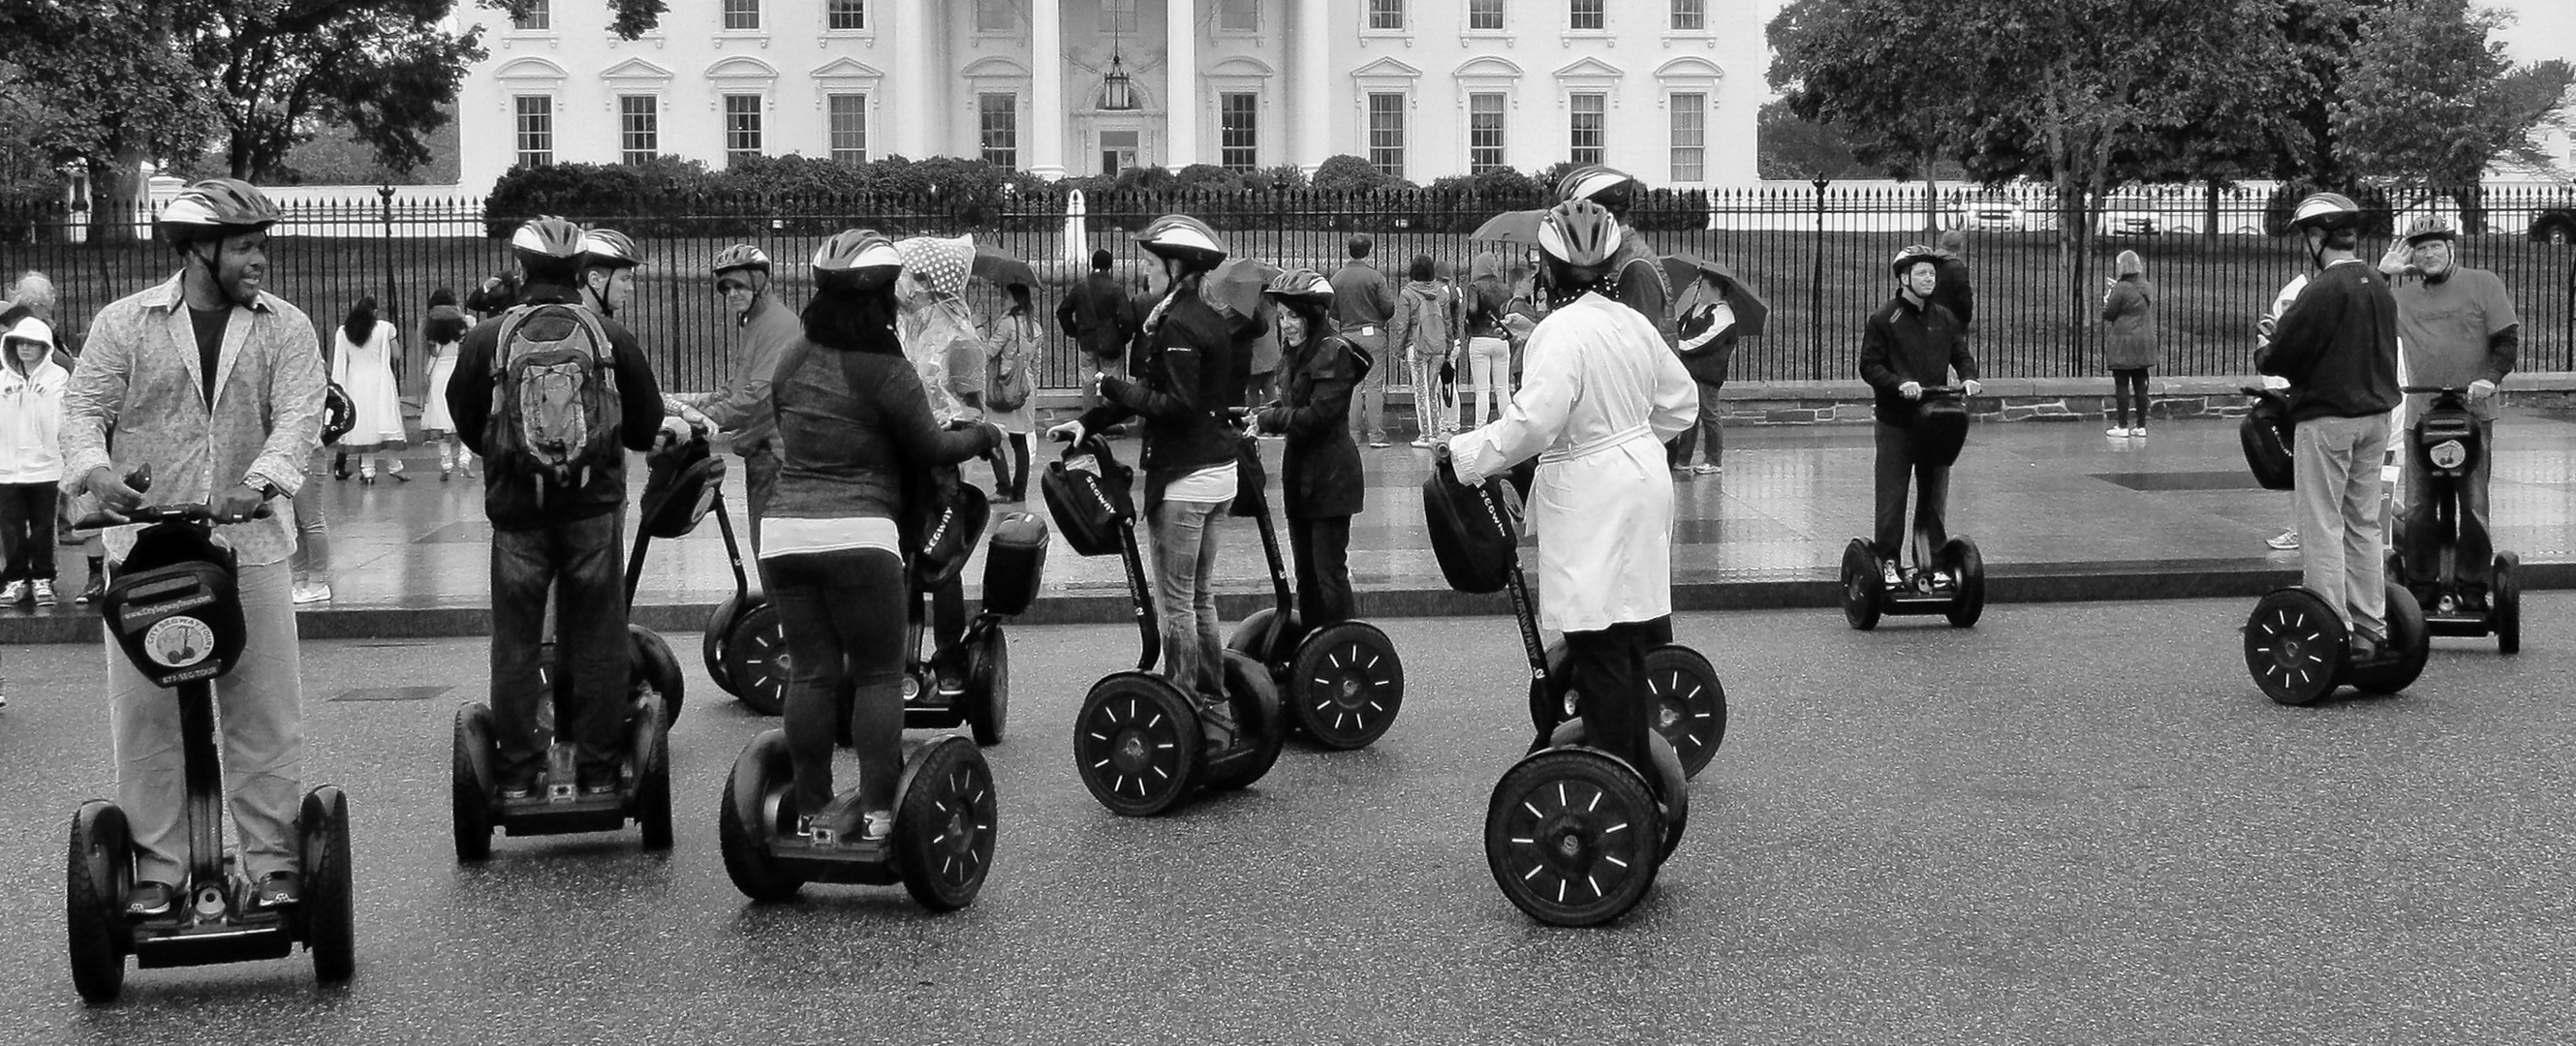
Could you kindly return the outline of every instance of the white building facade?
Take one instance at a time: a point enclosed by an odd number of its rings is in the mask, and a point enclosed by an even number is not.
[[[1617,165],[1658,188],[1754,185],[1756,120],[1766,58],[1756,0],[671,0],[656,32],[630,42],[613,36],[604,0],[540,0],[521,22],[485,10],[487,59],[471,70],[459,96],[463,189],[480,193],[513,166],[552,162],[625,163],[659,154],[723,163],[751,154],[865,160],[891,155],[979,157],[1044,176],[1089,175],[1141,165],[1314,168],[1330,155],[1353,154],[1415,183],[1502,166],[1531,172],[1568,159]]]

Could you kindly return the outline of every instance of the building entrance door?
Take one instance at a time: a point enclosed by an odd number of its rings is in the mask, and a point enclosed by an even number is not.
[[[1138,166],[1140,132],[1132,129],[1120,130],[1103,130],[1099,132],[1101,164],[1101,174],[1114,176],[1124,170]]]

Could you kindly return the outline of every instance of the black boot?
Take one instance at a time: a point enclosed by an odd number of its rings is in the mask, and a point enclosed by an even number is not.
[[[89,575],[88,585],[76,596],[76,604],[85,605],[93,603],[103,595],[103,557],[86,557]]]

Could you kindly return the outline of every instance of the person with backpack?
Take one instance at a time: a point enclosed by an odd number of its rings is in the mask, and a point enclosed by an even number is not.
[[[1091,254],[1091,274],[1067,293],[1055,312],[1060,328],[1084,352],[1087,371],[1116,372],[1134,333],[1132,310],[1127,292],[1111,271],[1114,259],[1107,249],[1097,249]],[[1083,406],[1087,409],[1100,406],[1097,388],[1086,382],[1083,391]]]
[[[756,556],[763,543],[763,520],[775,493],[781,462],[775,443],[776,427],[770,392],[780,358],[802,332],[796,313],[777,300],[770,256],[755,244],[732,244],[717,254],[710,271],[738,330],[737,348],[725,387],[707,392],[666,395],[666,411],[727,434],[732,451],[742,458],[750,521],[750,537]]]
[[[1363,510],[1367,483],[1357,445],[1347,426],[1348,400],[1375,361],[1336,331],[1328,318],[1333,291],[1323,275],[1302,267],[1275,276],[1263,293],[1276,304],[1285,380],[1280,399],[1259,409],[1254,416],[1258,431],[1286,435],[1281,480],[1296,580],[1300,625],[1310,630],[1352,618],[1355,611],[1347,560],[1351,519]]]
[[[1411,369],[1413,400],[1417,417],[1417,436],[1412,445],[1425,450],[1452,434],[1456,417],[1445,406],[1443,369],[1451,366],[1455,351],[1455,299],[1447,287],[1437,280],[1435,262],[1428,254],[1415,256],[1408,270],[1409,281],[1397,295],[1397,305],[1389,326],[1392,344],[1402,346]]]
[[[249,183],[219,177],[187,186],[160,212],[157,231],[183,259],[183,270],[168,281],[110,304],[98,314],[65,395],[60,436],[65,491],[87,490],[108,513],[134,509],[147,498],[127,480],[148,468],[150,502],[166,505],[205,504],[231,552],[246,642],[232,671],[213,681],[227,806],[238,831],[239,870],[255,885],[248,907],[258,912],[293,906],[302,896],[297,818],[303,800],[300,653],[287,561],[294,539],[288,497],[305,483],[305,460],[320,441],[325,378],[317,328],[303,311],[261,288],[268,271],[267,230],[284,215]],[[166,917],[190,888],[181,704],[117,653],[111,638],[104,673],[121,805],[135,852],[123,910],[132,917]],[[108,552],[121,560],[133,548],[135,528],[118,526],[107,534]]]
[[[1015,283],[1006,288],[1013,302],[1005,314],[996,318],[985,340],[988,354],[987,390],[985,396],[986,416],[1007,436],[1012,458],[1011,472],[1004,476],[1000,458],[995,459],[996,500],[1007,503],[1024,501],[1030,458],[1029,437],[1035,430],[1034,400],[1035,380],[1043,348],[1028,285]]]
[[[509,799],[534,794],[545,756],[536,734],[536,712],[547,695],[536,664],[545,629],[547,599],[555,600],[557,670],[570,673],[555,719],[578,747],[578,787],[589,796],[614,793],[626,744],[622,711],[630,673],[621,519],[626,493],[626,450],[650,450],[659,438],[690,439],[688,422],[665,415],[658,384],[632,332],[581,301],[584,292],[611,309],[622,303],[631,277],[631,247],[595,236],[587,241],[616,257],[586,255],[584,231],[569,220],[548,216],[529,220],[515,231],[510,244],[524,280],[519,304],[465,334],[447,404],[466,446],[485,460],[485,510],[491,526],[491,683],[501,791]]]

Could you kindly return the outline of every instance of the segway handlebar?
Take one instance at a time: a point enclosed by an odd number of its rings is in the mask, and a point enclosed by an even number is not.
[[[132,524],[154,524],[168,522],[207,524],[215,522],[211,507],[203,502],[175,505],[141,506],[118,513],[103,511],[91,513],[74,524],[75,529],[93,530]],[[250,519],[270,518],[272,510],[263,504],[250,515]]]
[[[1964,386],[1955,384],[1922,386],[1920,391],[1923,398],[1927,399],[1936,398],[1964,398],[1966,394]]]
[[[2466,386],[2404,385],[2400,389],[2401,394],[2444,394],[2467,395],[2471,390]]]

